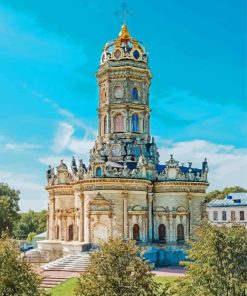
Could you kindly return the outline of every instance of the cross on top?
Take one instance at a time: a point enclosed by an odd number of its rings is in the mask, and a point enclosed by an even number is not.
[[[117,10],[115,14],[117,15],[115,16],[120,16],[121,18],[122,24],[126,24],[127,22],[127,17],[133,14],[133,11],[127,8],[129,7],[127,5],[124,1],[122,4],[121,10]]]

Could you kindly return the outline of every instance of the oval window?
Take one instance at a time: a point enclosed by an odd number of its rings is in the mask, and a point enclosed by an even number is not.
[[[121,55],[121,52],[118,48],[114,53],[115,58],[118,59],[119,59]]]
[[[139,59],[140,55],[138,50],[135,50],[133,53],[133,55],[136,60]]]

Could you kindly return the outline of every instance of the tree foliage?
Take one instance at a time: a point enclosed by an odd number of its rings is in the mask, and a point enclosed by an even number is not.
[[[14,225],[18,219],[19,218],[18,214],[19,208],[18,201],[19,203],[19,196],[20,192],[15,190],[11,188],[6,184],[4,183],[0,183],[0,236],[3,232],[7,232],[11,235],[13,232]]]
[[[109,241],[101,244],[100,251],[92,253],[91,258],[91,264],[87,273],[82,275],[78,283],[75,291],[77,296],[153,296],[158,295],[159,285],[153,281],[153,275],[151,272],[151,267],[141,258],[139,249],[135,246],[133,241],[124,242],[122,239],[110,239]]]
[[[206,197],[207,200],[210,201],[214,199],[224,199],[228,194],[238,192],[247,192],[247,189],[241,188],[243,187],[236,186],[234,187],[227,187],[222,190],[223,191],[215,190],[213,191],[208,193]]]
[[[189,262],[182,262],[187,271],[186,272],[185,277],[180,279],[176,291],[171,295],[188,296],[247,296],[247,234],[246,229],[242,226],[235,224],[232,227],[226,226],[219,227],[211,225],[204,225],[196,230],[196,240],[190,244],[192,248],[188,252]]]
[[[39,288],[41,282],[41,278],[35,273],[31,270],[29,265],[21,256],[18,250],[17,245],[14,241],[5,237],[1,237],[0,240],[0,295],[7,296],[37,296],[46,295]]]
[[[36,233],[38,234],[44,232],[46,228],[47,212],[46,210],[42,210],[41,212],[35,212],[31,210],[29,212],[20,214],[20,218],[18,222],[17,222],[15,226],[14,233],[15,237],[19,239],[26,239],[30,233]]]

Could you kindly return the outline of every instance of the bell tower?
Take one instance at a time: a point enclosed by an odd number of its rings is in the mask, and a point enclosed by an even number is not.
[[[138,41],[130,35],[127,26],[123,24],[118,37],[114,40],[106,43],[103,49],[97,78],[99,90],[99,101],[98,114],[99,128],[97,140],[94,148],[91,153],[91,163],[100,158],[106,162],[133,162],[137,163],[140,155],[150,156],[150,150],[152,150],[152,159],[155,164],[158,160],[158,155],[154,141],[150,136],[150,125],[149,90],[152,76],[148,64],[148,57],[147,52],[142,43]]]

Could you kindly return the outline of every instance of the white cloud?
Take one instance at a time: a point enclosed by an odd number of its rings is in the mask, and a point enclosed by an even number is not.
[[[89,150],[93,147],[95,139],[91,133],[89,138],[89,135],[85,133],[83,137],[81,138],[76,137],[75,134],[76,130],[74,126],[66,122],[59,122],[57,132],[54,138],[54,145],[53,149],[56,155],[50,155],[41,157],[37,160],[41,163],[47,165],[51,165],[55,167],[59,164],[62,158],[66,164],[69,165],[71,161],[72,156],[75,156],[76,159],[83,159],[83,161],[87,163],[89,159]]]
[[[23,143],[19,142],[21,143],[15,142],[9,142],[4,145],[5,150],[19,151],[28,150],[38,149],[42,148],[42,145],[28,143],[24,142]]]
[[[72,125],[64,122],[60,122],[58,128],[54,141],[54,148],[55,152],[59,153],[66,149],[69,145],[71,140],[72,135],[74,134],[75,130]]]
[[[44,96],[42,101],[48,104],[54,108],[59,114],[64,116],[69,122],[77,127],[82,128],[85,133],[86,136],[91,136],[96,137],[98,132],[97,130],[92,128],[86,123],[82,120],[78,118],[72,113],[68,110],[64,109],[51,99],[47,97]]]
[[[60,153],[66,150],[67,150],[77,155],[86,156],[88,159],[89,150],[93,147],[94,141],[94,136],[85,132],[84,136],[81,139],[75,136],[75,132],[76,130],[73,125],[70,124],[65,122],[60,122],[58,126],[58,129],[54,139],[54,151]]]
[[[207,157],[209,166],[209,174],[208,178],[210,183],[209,191],[216,189],[222,189],[225,187],[234,186],[238,185],[247,188],[247,149],[243,149],[237,148],[231,145],[221,145],[202,140],[193,140],[195,141],[180,142],[165,144],[161,143],[159,150],[160,156],[160,162],[163,163],[168,160],[171,154],[173,154],[175,159],[180,161],[180,163],[187,163],[188,161],[193,162],[192,167],[201,167],[201,164],[205,157]]]

